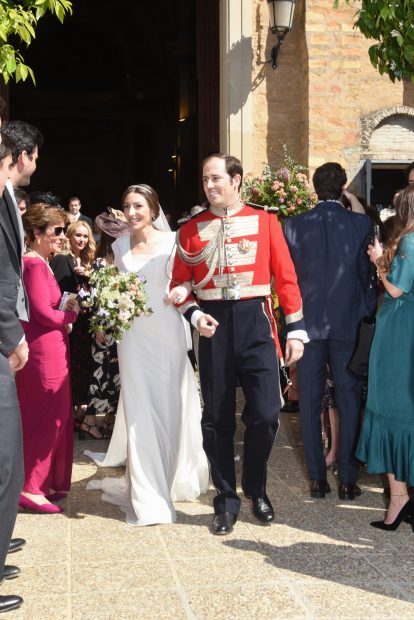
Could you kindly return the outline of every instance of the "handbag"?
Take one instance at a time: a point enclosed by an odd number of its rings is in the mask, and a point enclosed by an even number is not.
[[[361,378],[366,378],[368,375],[368,367],[370,352],[375,332],[375,326],[376,322],[375,315],[371,316],[367,316],[362,319],[359,327],[358,338],[356,346],[350,361],[348,364],[348,369],[354,374]]]

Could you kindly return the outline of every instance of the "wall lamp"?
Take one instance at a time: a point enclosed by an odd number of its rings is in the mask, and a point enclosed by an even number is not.
[[[269,15],[270,26],[271,32],[277,36],[277,43],[271,48],[271,57],[269,61],[274,70],[277,66],[277,58],[283,41],[286,34],[291,30],[295,8],[296,0],[267,0]]]

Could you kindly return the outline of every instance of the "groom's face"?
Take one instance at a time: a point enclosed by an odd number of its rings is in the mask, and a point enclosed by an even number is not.
[[[239,187],[241,179],[240,175],[236,174],[233,178],[227,173],[225,160],[217,157],[212,157],[205,162],[203,169],[203,187],[207,198],[210,204],[217,208],[225,208],[234,203],[239,198]]]

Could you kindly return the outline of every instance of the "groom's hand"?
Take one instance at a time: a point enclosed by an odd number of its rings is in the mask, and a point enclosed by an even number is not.
[[[210,338],[215,334],[216,329],[219,324],[211,315],[207,314],[202,314],[197,321],[197,328],[201,336],[204,336]]]

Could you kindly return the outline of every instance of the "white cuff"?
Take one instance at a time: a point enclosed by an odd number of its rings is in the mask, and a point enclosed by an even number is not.
[[[191,317],[191,324],[192,324],[194,328],[198,329],[197,326],[197,322],[201,315],[202,316],[204,313],[200,310],[198,309],[194,311]]]
[[[306,330],[293,330],[287,334],[287,340],[292,339],[296,339],[301,340],[304,344],[310,342],[310,338],[309,340]]]

